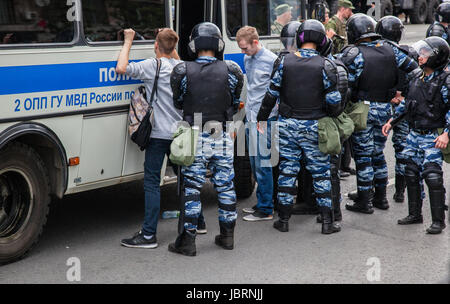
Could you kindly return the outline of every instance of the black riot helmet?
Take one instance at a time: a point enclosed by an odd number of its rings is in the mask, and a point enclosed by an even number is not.
[[[326,33],[324,25],[320,22],[316,20],[312,19],[308,19],[303,22],[299,27],[297,31],[297,38],[296,36],[297,47],[300,48],[302,44],[309,42],[315,43],[317,46],[317,51],[324,47],[327,41]]]
[[[288,23],[282,28],[280,35],[280,40],[283,45],[284,49],[288,51],[295,50],[296,50],[296,34],[298,29],[301,24],[300,22],[296,21],[292,21]]]
[[[346,27],[348,40],[349,44],[355,44],[358,40],[366,38],[372,38],[372,40],[381,38],[379,34],[375,33],[376,21],[371,17],[361,13],[358,13],[351,16],[347,21]]]
[[[327,57],[331,54],[333,47],[333,43],[332,39],[331,39],[327,37],[327,40],[325,44],[322,48],[318,49],[319,52],[321,56]]]
[[[448,2],[444,2],[439,5],[436,11],[436,21],[441,22],[450,23],[450,3]]]
[[[404,29],[404,25],[400,19],[394,16],[386,16],[384,17],[383,17],[378,21],[376,25],[375,32],[380,35],[384,39],[385,39],[398,43],[402,38],[403,33]]]
[[[422,66],[428,67],[434,70],[444,69],[447,66],[450,53],[450,49],[448,44],[445,40],[440,37],[435,36],[431,36],[423,40],[421,40],[413,44],[412,47],[417,52],[418,56],[423,58],[427,58],[427,62]]]
[[[223,55],[225,44],[222,38],[221,33],[219,29],[215,24],[208,22],[204,22],[196,25],[192,30],[190,37],[190,41],[188,45],[188,52],[190,57],[195,58],[195,55],[201,50],[213,50],[215,53],[217,59],[223,59]]]

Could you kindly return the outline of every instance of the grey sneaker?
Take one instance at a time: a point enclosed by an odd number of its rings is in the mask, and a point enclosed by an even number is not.
[[[251,214],[255,212],[257,209],[255,204],[254,206],[253,206],[250,208],[243,208],[243,210],[241,210],[245,213]]]
[[[244,217],[243,216],[243,220],[248,221],[258,221],[271,220],[273,219],[273,215],[271,214],[265,214],[258,210],[255,211],[255,212],[251,214]]]

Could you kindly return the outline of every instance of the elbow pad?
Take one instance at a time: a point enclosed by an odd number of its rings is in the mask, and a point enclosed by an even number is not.
[[[175,66],[171,74],[170,81],[171,88],[173,93],[173,96],[174,106],[179,109],[182,109],[182,106],[179,101],[180,97],[182,94],[181,84],[183,79],[186,75],[186,66],[185,62],[182,62]]]
[[[400,67],[400,69],[406,72],[407,73],[409,73],[418,68],[419,68],[419,66],[417,62],[415,60],[408,56]]]
[[[267,121],[274,106],[275,106],[277,98],[269,93],[267,92],[264,97],[263,101],[257,116],[257,121]]]

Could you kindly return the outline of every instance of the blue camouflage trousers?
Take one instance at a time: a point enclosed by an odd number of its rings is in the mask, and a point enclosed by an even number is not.
[[[388,181],[388,173],[387,166],[383,152],[387,139],[382,133],[382,126],[391,118],[392,114],[390,103],[370,102],[370,106],[367,121],[367,129],[353,133],[352,138],[357,175],[357,185],[359,191],[371,190],[374,184],[377,187],[386,186]]]
[[[396,163],[395,167],[395,171],[396,175],[404,175],[405,173],[406,162],[406,158],[403,152],[406,147],[406,139],[409,133],[409,126],[407,121],[403,120],[397,125],[393,129],[393,134],[392,139],[393,145],[395,152]]]
[[[407,144],[407,139],[410,129],[407,120],[402,120],[399,124],[393,127],[393,134],[392,139],[393,145],[395,152],[396,163],[395,167],[395,171],[396,175],[405,175],[405,170],[407,163],[408,157],[404,154]],[[425,198],[424,185],[422,178],[420,182],[422,200]]]
[[[434,140],[440,135],[436,132],[423,135],[411,130],[407,137],[407,145],[403,153],[408,160],[418,166],[420,173],[423,173],[424,169],[431,164],[437,165],[442,171],[443,156],[441,150],[435,147],[435,143]],[[423,183],[423,176],[420,177],[421,183]],[[423,195],[423,189],[422,191],[422,197]]]
[[[197,228],[198,219],[201,210],[200,191],[206,180],[206,173],[208,168],[212,174],[211,180],[218,194],[219,206],[218,210],[220,222],[230,223],[235,222],[237,217],[236,206],[236,196],[233,183],[234,173],[233,161],[234,157],[233,147],[233,141],[228,133],[220,132],[218,136],[202,131],[199,135],[198,144],[194,162],[189,166],[182,167],[182,173],[184,177],[185,200],[185,218],[184,227],[188,230]]]
[[[313,178],[313,187],[316,194],[316,200],[319,206],[325,206],[331,208],[331,191],[330,156],[321,152],[318,146],[318,120],[301,120],[290,118],[285,118],[280,116],[278,121],[279,123],[279,143],[280,159],[278,185],[278,203],[284,205],[289,205],[293,204],[293,196],[297,193],[295,185],[298,174],[301,168],[300,161],[305,157],[306,168],[311,174]]]

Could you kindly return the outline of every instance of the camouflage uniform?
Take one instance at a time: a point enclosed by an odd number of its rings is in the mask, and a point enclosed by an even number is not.
[[[189,166],[182,167],[182,173],[184,177],[185,193],[185,218],[184,226],[186,230],[193,230],[197,228],[197,224],[201,209],[200,192],[202,186],[206,180],[206,170],[210,169],[213,174],[212,181],[218,193],[219,203],[219,222],[226,223],[233,226],[237,218],[236,205],[236,196],[233,183],[234,173],[233,160],[234,156],[233,147],[233,142],[229,134],[222,130],[214,134],[204,131],[199,134],[198,144],[194,162]],[[237,108],[243,83],[243,76],[241,72],[235,73],[228,71],[228,82],[235,107]],[[187,77],[185,76],[181,81],[179,89],[181,93],[175,102],[180,106],[182,105],[184,96],[187,90]],[[212,57],[204,56],[196,59],[197,63],[207,63],[218,59]],[[239,66],[234,69],[240,71]]]
[[[373,186],[378,187],[382,187],[387,185],[388,174],[386,162],[383,152],[387,138],[381,132],[382,126],[391,118],[392,114],[391,104],[388,102],[378,102],[364,101],[370,103],[366,129],[352,134],[352,141],[357,172],[358,191],[364,191],[371,190]],[[364,68],[364,59],[361,52],[349,63],[344,60],[349,70],[349,83],[356,83]],[[401,67],[408,57],[396,47],[392,46],[395,56],[397,67]],[[385,42],[381,40],[370,42],[364,42],[359,44],[371,47],[375,47]],[[343,57],[340,53],[338,57]]]
[[[279,126],[280,175],[278,181],[278,203],[281,205],[292,205],[296,179],[300,169],[300,161],[303,158],[302,151],[306,162],[306,169],[312,174],[314,181],[314,190],[317,196],[316,200],[319,206],[332,207],[331,198],[330,163],[330,156],[321,152],[318,147],[318,120],[302,120],[291,118],[286,118],[280,115],[278,120]],[[283,75],[283,57],[272,78],[268,93],[274,97],[279,98]],[[341,103],[341,96],[328,78],[325,71],[323,71],[323,81],[325,90],[329,90],[326,96],[326,103],[336,105]],[[309,49],[301,49],[299,52],[302,57],[308,57],[317,56],[319,52]]]
[[[283,30],[283,25],[278,22],[275,20],[271,26],[271,34],[274,35],[280,35],[281,33],[282,28]]]
[[[333,42],[333,52],[331,53],[335,54],[340,53],[343,48],[348,44],[346,28],[346,23],[340,20],[337,16],[338,15],[334,15],[325,26],[327,30],[331,29],[335,31],[336,35],[332,38]]]

